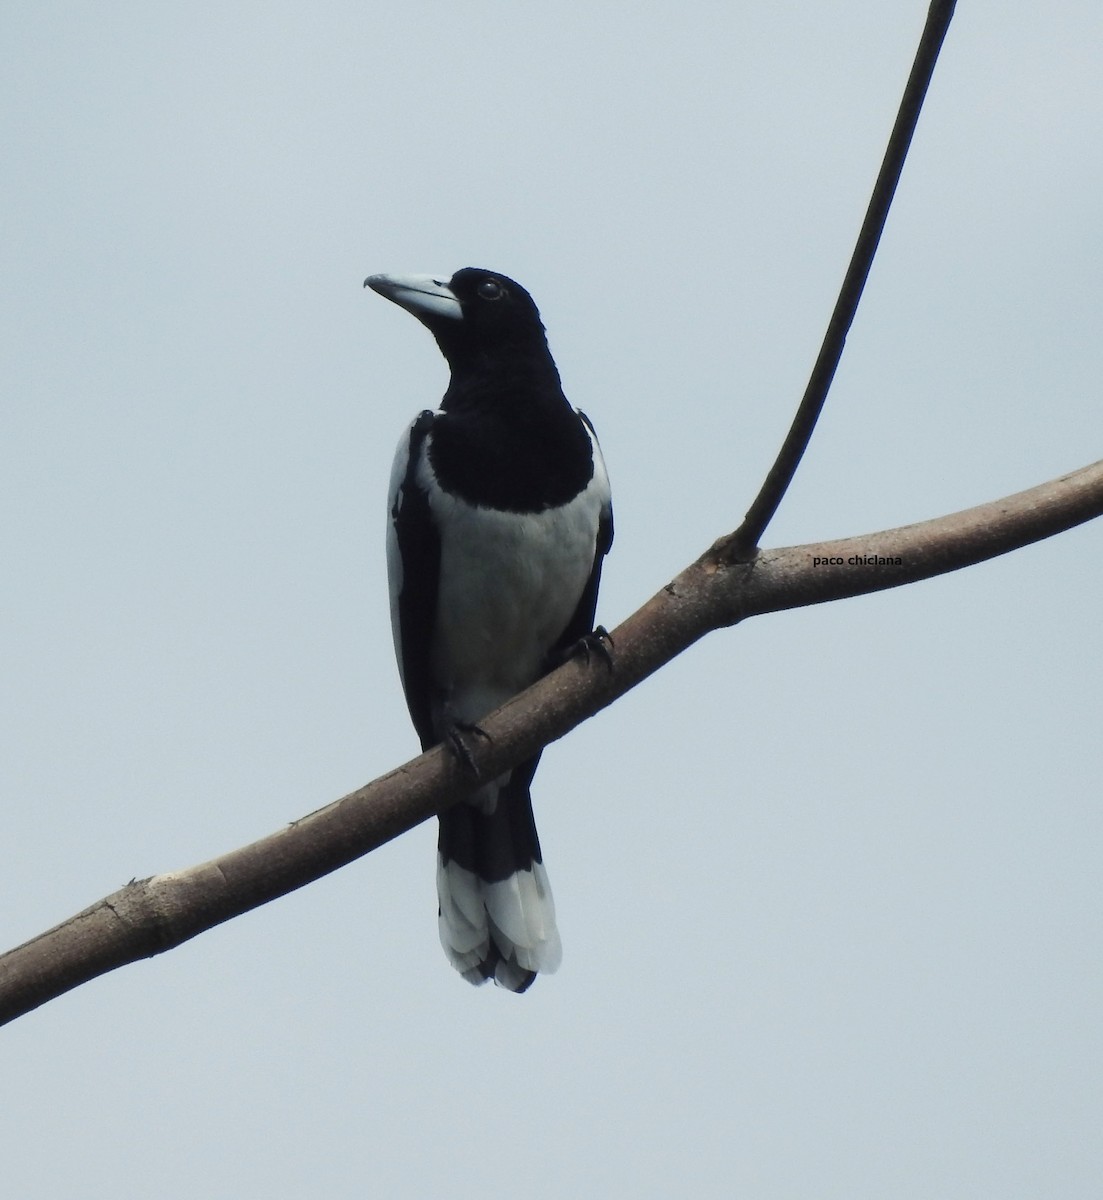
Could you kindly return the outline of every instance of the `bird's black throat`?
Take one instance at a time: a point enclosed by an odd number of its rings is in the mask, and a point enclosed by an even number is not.
[[[561,393],[557,378],[554,390],[525,388],[512,392],[507,388],[472,390],[454,396],[451,388],[433,424],[428,450],[430,464],[442,488],[474,505],[518,513],[540,512],[569,502],[587,486],[594,472],[592,444],[583,423]]]

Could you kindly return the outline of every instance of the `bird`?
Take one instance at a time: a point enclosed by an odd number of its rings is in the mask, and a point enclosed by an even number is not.
[[[387,556],[393,638],[405,700],[423,750],[443,742],[472,769],[481,719],[581,649],[597,648],[611,661],[605,630],[594,625],[602,565],[614,537],[609,479],[592,423],[566,399],[538,309],[525,288],[500,272],[468,267],[450,276],[374,274],[364,284],[413,315],[431,332],[451,371],[438,411],[423,410],[400,438],[389,482]],[[518,994],[561,964],[561,943],[532,809],[530,789],[540,753],[440,813],[437,862],[438,928],[446,957],[475,986],[489,981]]]

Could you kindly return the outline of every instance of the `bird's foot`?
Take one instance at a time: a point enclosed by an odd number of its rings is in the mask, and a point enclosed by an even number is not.
[[[444,739],[445,743],[463,770],[476,780],[481,780],[482,775],[468,738],[476,739],[481,738],[489,742],[491,739],[489,734],[476,723],[456,721],[451,724]]]
[[[574,657],[581,657],[588,666],[595,656],[603,661],[611,673],[614,666],[613,648],[614,644],[613,639],[604,626],[598,625],[592,632],[585,635],[563,651],[556,665],[560,665]]]

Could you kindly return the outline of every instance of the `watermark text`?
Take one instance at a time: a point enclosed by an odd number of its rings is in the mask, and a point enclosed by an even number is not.
[[[859,555],[855,554],[845,558],[841,556],[813,556],[812,561],[813,567],[828,566],[881,566],[898,567],[903,566],[903,558],[899,556]]]

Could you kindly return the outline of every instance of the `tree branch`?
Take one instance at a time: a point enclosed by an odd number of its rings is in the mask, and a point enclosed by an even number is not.
[[[930,521],[843,540],[763,551],[751,562],[742,561],[736,533],[721,539],[614,631],[615,667],[572,660],[482,721],[490,740],[480,744],[480,765],[485,776],[498,775],[602,709],[709,632],[756,615],[835,600],[912,583],[995,557],[1103,515],[1103,461],[1016,495]],[[270,836],[198,866],[134,882],[0,958],[0,1023],[6,1022],[95,977],[130,962],[166,951],[214,926],[298,888],[358,858],[461,798],[474,784],[439,747]]]
[[[874,258],[934,70],[957,0],[933,0],[885,153],[851,259],[818,356],[792,424],[777,457],[737,532],[731,538],[731,551],[736,558],[751,557],[793,479],[813,433],[838,366]]]

